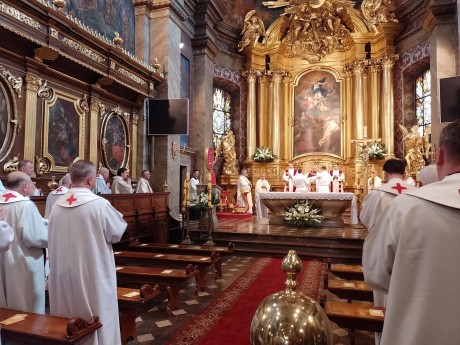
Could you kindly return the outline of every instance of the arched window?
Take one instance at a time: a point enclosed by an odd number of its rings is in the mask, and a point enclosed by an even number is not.
[[[428,69],[421,73],[415,80],[415,104],[417,125],[419,126],[419,134],[424,137],[427,127],[431,126],[431,79],[430,70]]]
[[[230,94],[223,90],[219,88],[214,88],[213,91],[213,144],[214,148],[217,148],[223,135],[230,129],[231,123],[231,98]]]

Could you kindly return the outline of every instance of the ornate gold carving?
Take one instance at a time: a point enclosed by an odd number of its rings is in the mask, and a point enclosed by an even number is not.
[[[97,102],[98,110],[100,111],[98,111],[100,119],[102,120],[107,113],[108,113],[107,108],[102,102]]]
[[[221,141],[219,145],[216,150],[216,155],[218,156],[222,154],[224,157],[224,161],[223,174],[227,175],[238,174],[236,166],[235,138],[232,130],[228,130],[226,134],[222,136]]]
[[[130,124],[131,120],[131,116],[129,112],[123,112],[123,114],[122,114],[124,117],[127,124]]]
[[[120,36],[118,32],[115,32],[115,36],[112,41],[115,45],[115,46],[120,47],[122,45],[123,41],[123,40]]]
[[[41,158],[37,156],[35,156],[35,167],[36,175],[38,176],[42,176],[42,175],[50,170],[51,163],[48,159],[44,158]]]
[[[4,164],[3,171],[5,173],[9,173],[17,170],[18,168],[19,159],[20,153],[19,153],[15,156],[13,156],[13,158]]]
[[[391,4],[391,0],[364,0],[361,5],[361,9],[364,16],[372,25],[375,30],[379,23],[387,23],[389,22],[398,23],[398,21],[393,13],[390,12],[389,7]]]
[[[110,61],[110,67],[111,69],[115,69],[116,65],[114,61]]]
[[[28,16],[24,14],[18,10],[12,7],[5,4],[4,2],[0,1],[0,11],[3,12],[8,15],[15,18],[20,21],[38,30],[40,30],[41,27],[39,22]]]
[[[411,127],[410,131],[405,127],[400,124],[399,126],[403,134],[403,139],[406,153],[405,158],[407,162],[407,169],[409,173],[413,174],[419,172],[425,165],[423,154],[426,150],[427,144],[424,137],[420,136],[417,124]]]
[[[35,76],[28,74],[26,74],[25,78],[26,86],[26,90],[34,92],[37,92],[39,88],[41,85],[42,79],[39,78]]]
[[[47,100],[51,100],[54,96],[54,90],[51,88],[47,86],[47,81],[42,79],[40,79],[39,82],[39,86],[37,92],[37,96],[41,98],[43,98]]]
[[[79,99],[76,103],[77,110],[81,112],[86,113],[89,111],[89,106],[87,96],[85,93],[83,96],[83,98]]]
[[[139,121],[139,115],[137,114],[133,114],[132,117],[132,123],[137,126]]]
[[[259,37],[265,35],[265,27],[263,22],[260,18],[255,15],[256,10],[250,10],[246,15],[244,21],[244,25],[241,34],[243,35],[242,39],[238,44],[238,51],[242,51],[246,47],[250,45],[250,44],[254,45],[258,41]]]
[[[50,37],[51,36],[55,38],[58,39],[58,31],[55,29],[50,27],[49,29],[50,33]]]
[[[353,30],[353,25],[345,7],[338,3],[333,3],[328,0],[320,0],[315,3],[303,2],[299,4],[292,2],[285,2],[284,6],[288,5],[283,14],[284,24],[281,29],[281,49],[286,51],[288,57],[298,57],[313,63],[320,61],[326,56],[334,51],[343,47],[343,42],[350,34],[350,30]],[[271,1],[263,3],[269,7],[282,7]]]
[[[143,85],[147,84],[145,83],[147,82],[138,76],[130,72],[125,69],[120,67],[119,69],[118,67],[118,72],[123,75],[129,78],[139,84]]]
[[[268,179],[279,179],[278,168],[274,167],[269,167],[267,168],[266,169],[266,174]]]
[[[43,62],[43,60],[49,60],[53,61],[53,60],[57,59],[58,55],[59,55],[58,52],[48,47],[41,47],[34,50],[34,56],[33,58],[38,61]]]
[[[15,77],[10,71],[6,69],[2,66],[0,66],[0,73],[3,75],[14,90],[19,98],[23,97],[22,96],[22,84],[23,82],[21,77]]]
[[[399,55],[397,54],[385,53],[383,57],[381,58],[381,62],[384,68],[391,68],[394,64],[395,62],[399,60]]]
[[[65,36],[62,40],[63,43],[76,50],[87,56],[93,60],[100,63],[102,63],[106,60],[104,58],[92,50],[66,37]]]

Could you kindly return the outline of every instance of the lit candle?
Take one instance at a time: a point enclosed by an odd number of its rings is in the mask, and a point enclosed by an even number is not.
[[[212,180],[211,173],[208,173],[208,207],[211,208],[212,206],[212,196],[211,192],[212,186]]]

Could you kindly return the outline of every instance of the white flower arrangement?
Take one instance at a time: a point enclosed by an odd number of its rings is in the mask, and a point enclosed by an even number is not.
[[[270,150],[270,148],[261,147],[255,149],[255,153],[253,154],[252,159],[257,162],[269,162],[273,161],[277,158],[275,154]]]
[[[386,149],[384,144],[380,142],[375,142],[369,145],[369,159],[372,160],[384,159],[386,155]]]
[[[208,208],[208,194],[204,192],[201,192],[201,193],[197,195],[197,198],[190,200],[190,207],[196,208],[199,209],[204,209]],[[213,195],[212,198],[212,205],[217,204],[221,201],[220,200],[217,195]]]
[[[301,203],[298,201],[295,205],[291,207],[287,207],[284,213],[284,218],[288,225],[299,227],[305,227],[317,225],[321,224],[324,218],[321,214],[322,210],[315,206],[309,204],[307,200],[305,203]]]

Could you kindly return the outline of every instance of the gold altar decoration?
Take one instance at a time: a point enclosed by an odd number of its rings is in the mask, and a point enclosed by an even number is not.
[[[47,184],[51,191],[53,191],[58,188],[59,184],[56,180],[56,178],[53,174],[51,178],[51,179],[52,180],[47,183]]]
[[[252,43],[253,45],[259,38],[265,34],[265,27],[263,22],[260,18],[255,15],[256,10],[250,10],[246,15],[244,21],[243,29],[241,33],[243,36],[242,40],[238,43],[238,51],[242,51],[245,47]]]
[[[326,165],[329,171],[336,162],[345,173],[344,189],[362,197],[366,182],[363,178],[363,163],[360,150],[352,143],[352,139],[380,138],[387,149],[387,159],[394,156],[394,126],[393,67],[398,58],[395,52],[395,39],[403,29],[389,10],[391,0],[365,0],[360,8],[354,8],[354,2],[343,0],[288,0],[284,1],[267,1],[262,4],[270,8],[284,7],[284,12],[265,30],[265,34],[257,39],[253,37],[247,45],[241,40],[242,51],[246,59],[246,70],[241,73],[247,82],[247,160],[242,164],[248,171],[253,185],[262,171],[273,178],[266,178],[277,190],[282,186],[281,176],[289,161],[293,161],[295,167],[309,168],[313,165]],[[279,161],[268,163],[255,163],[251,158],[256,147],[271,147]],[[257,17],[257,12],[250,12],[249,18]],[[334,141],[328,142],[333,137]]]
[[[37,176],[42,176],[42,175],[50,170],[51,162],[46,158],[41,158],[37,156],[35,156],[35,171]]]
[[[232,130],[228,130],[224,136],[222,136],[220,143],[216,150],[216,156],[223,155],[224,159],[224,163],[223,172],[224,175],[229,175],[238,174],[236,166],[235,137]]]
[[[405,158],[407,162],[407,171],[412,175],[416,174],[425,166],[425,162],[423,154],[428,151],[428,144],[424,137],[420,136],[417,125],[412,126],[409,131],[406,127],[400,125],[399,126],[403,133],[403,140],[405,148]]]
[[[3,168],[3,172],[6,174],[11,173],[9,172],[17,171],[18,167],[19,159],[20,154],[18,153],[17,155],[13,156],[13,158],[4,164]]]
[[[297,284],[296,278],[302,269],[302,262],[294,250],[290,250],[282,262],[282,268],[286,275],[286,290],[273,294],[265,298],[259,306],[252,320],[250,332],[251,345],[273,345],[277,344],[302,345],[332,345],[332,330],[330,322],[326,314],[319,304],[309,297],[301,293],[296,291]]]

